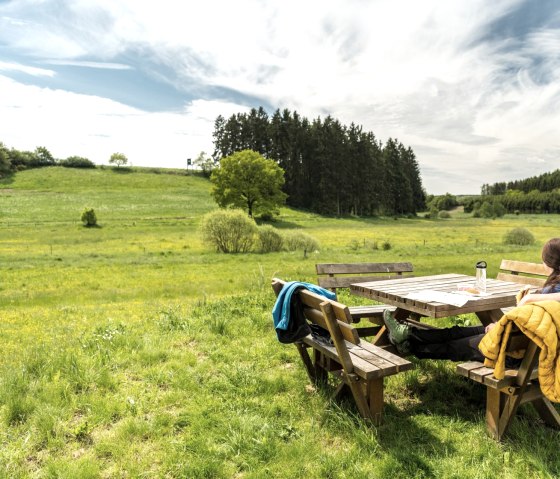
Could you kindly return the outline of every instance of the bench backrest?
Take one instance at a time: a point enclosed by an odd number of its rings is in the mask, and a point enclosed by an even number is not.
[[[411,263],[406,262],[400,263],[354,263],[316,264],[317,280],[319,285],[323,287],[334,291],[338,288],[347,288],[354,283],[376,281],[381,280],[402,278],[411,275],[404,274],[413,272],[413,267]]]
[[[503,259],[500,266],[500,271],[497,276],[497,280],[516,282],[521,284],[542,287],[547,279],[547,273],[543,264],[518,261],[508,260]]]
[[[347,306],[338,302],[316,294],[308,290],[303,289],[298,292],[304,307],[304,315],[308,321],[321,327],[330,333],[331,338],[340,356],[345,355],[344,351],[338,349],[344,349],[348,355],[347,349],[343,340],[349,341],[354,344],[360,344],[360,339],[357,331],[352,325],[352,320]],[[277,278],[273,278],[272,283],[272,287],[277,297],[283,287],[285,282]]]

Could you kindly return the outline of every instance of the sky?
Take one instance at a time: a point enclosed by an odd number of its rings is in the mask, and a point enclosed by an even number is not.
[[[558,169],[560,160],[560,0],[235,0],[207,0],[203,2],[127,0],[0,0],[0,141],[10,148],[29,151],[43,145],[57,158],[81,156],[106,165],[112,153],[123,152],[133,166],[187,167],[187,159],[213,153],[212,133],[217,115],[226,117],[262,106],[269,114],[286,108],[312,120],[330,115],[347,125],[353,122],[374,133],[380,143],[394,137],[415,152],[425,190],[430,194],[479,194],[482,184],[527,178]]]

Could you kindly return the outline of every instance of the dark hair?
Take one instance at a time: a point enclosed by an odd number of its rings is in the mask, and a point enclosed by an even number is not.
[[[552,238],[543,246],[542,253],[542,259],[544,264],[552,269],[552,271],[546,281],[541,291],[553,288],[560,283],[560,238]]]

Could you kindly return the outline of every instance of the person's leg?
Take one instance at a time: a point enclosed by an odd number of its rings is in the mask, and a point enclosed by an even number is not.
[[[420,343],[434,344],[437,343],[444,343],[485,333],[483,326],[477,326],[465,327],[455,326],[448,328],[439,328],[421,329],[410,325],[408,335],[414,336],[415,342]]]
[[[480,334],[459,337],[455,339],[444,342],[427,343],[417,337],[416,333],[421,330],[416,330],[409,335],[408,340],[409,351],[417,357],[421,359],[445,359],[455,361],[484,361],[484,357],[478,348],[479,343],[484,335],[484,332]]]

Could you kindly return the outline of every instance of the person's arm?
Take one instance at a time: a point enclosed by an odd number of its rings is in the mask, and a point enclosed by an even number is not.
[[[531,303],[545,300],[560,301],[560,292],[558,293],[551,293],[547,294],[537,293],[531,293],[526,295],[519,301],[518,306],[521,306],[527,303]]]

